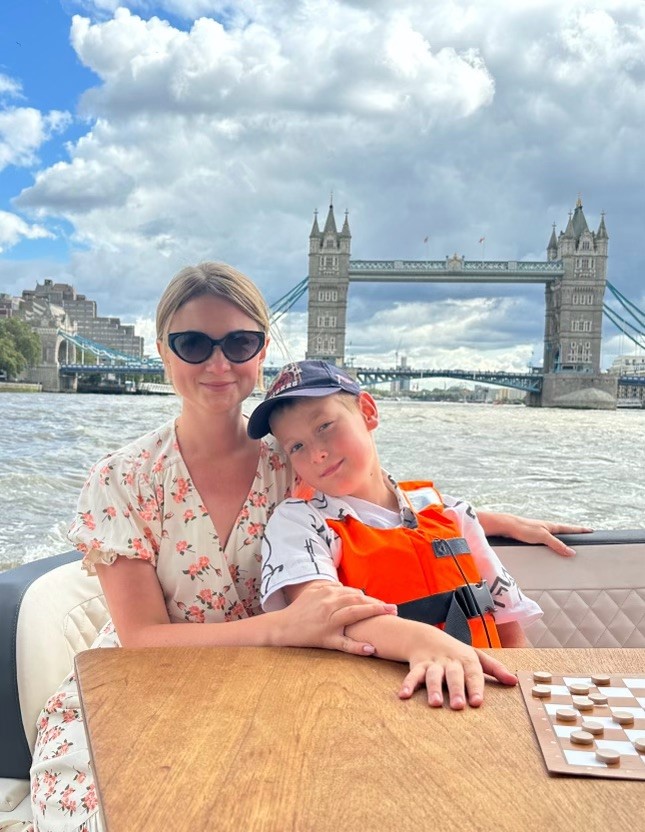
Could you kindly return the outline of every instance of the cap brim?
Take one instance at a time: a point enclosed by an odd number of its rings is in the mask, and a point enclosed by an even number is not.
[[[311,397],[319,397],[331,395],[342,391],[341,387],[334,388],[328,387],[323,388],[303,388],[293,393],[286,392],[278,395],[271,399],[260,403],[250,415],[247,427],[247,433],[251,439],[259,439],[271,432],[269,421],[270,414],[276,405],[283,401]]]

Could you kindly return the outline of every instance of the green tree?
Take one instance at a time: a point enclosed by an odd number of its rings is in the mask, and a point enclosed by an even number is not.
[[[0,371],[4,371],[9,378],[15,377],[28,367],[37,363],[40,359],[42,350],[40,338],[30,327],[27,323],[17,318],[0,319]]]

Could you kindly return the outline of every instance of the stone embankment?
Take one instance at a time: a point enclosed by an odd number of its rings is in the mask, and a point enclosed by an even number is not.
[[[42,391],[42,385],[38,383],[14,382],[0,381],[0,393],[5,392],[15,392],[34,393]]]

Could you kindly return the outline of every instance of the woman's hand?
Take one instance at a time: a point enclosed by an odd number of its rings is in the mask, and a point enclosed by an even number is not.
[[[581,526],[562,524],[527,518],[510,514],[501,514],[492,512],[478,511],[477,515],[487,536],[497,535],[511,538],[531,544],[543,544],[550,548],[559,555],[568,557],[576,555],[576,551],[554,536],[558,534],[580,534],[591,533],[593,529]]]
[[[374,646],[367,642],[355,640],[345,634],[345,627],[375,616],[396,614],[396,605],[388,604],[366,595],[359,590],[326,580],[316,580],[298,586],[290,587],[287,592],[291,601],[286,608],[270,615],[280,616],[282,625],[275,643],[283,646],[319,647],[337,650],[358,655],[372,655],[375,651]]]
[[[428,704],[432,707],[443,707],[443,684],[447,686],[450,708],[458,710],[463,709],[467,703],[472,707],[478,707],[482,704],[484,696],[484,673],[494,677],[503,684],[511,686],[517,684],[517,678],[500,662],[489,655],[448,637],[450,641],[446,640],[430,658],[426,649],[418,652],[410,658],[410,671],[405,678],[398,695],[402,699],[410,698],[416,689],[425,684],[427,691]]]

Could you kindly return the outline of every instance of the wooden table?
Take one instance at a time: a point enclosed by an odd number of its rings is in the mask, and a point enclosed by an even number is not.
[[[233,830],[241,832],[449,832],[524,831],[625,832],[644,828],[645,783],[548,775],[519,689],[488,684],[484,706],[459,712],[427,708],[424,690],[405,703],[395,695],[404,673],[404,665],[317,650],[254,648],[158,648],[145,650],[99,649],[78,654],[76,665],[100,799],[107,832]],[[645,671],[645,649],[509,649],[496,652],[511,670],[547,669],[555,673],[625,672],[642,675]]]

